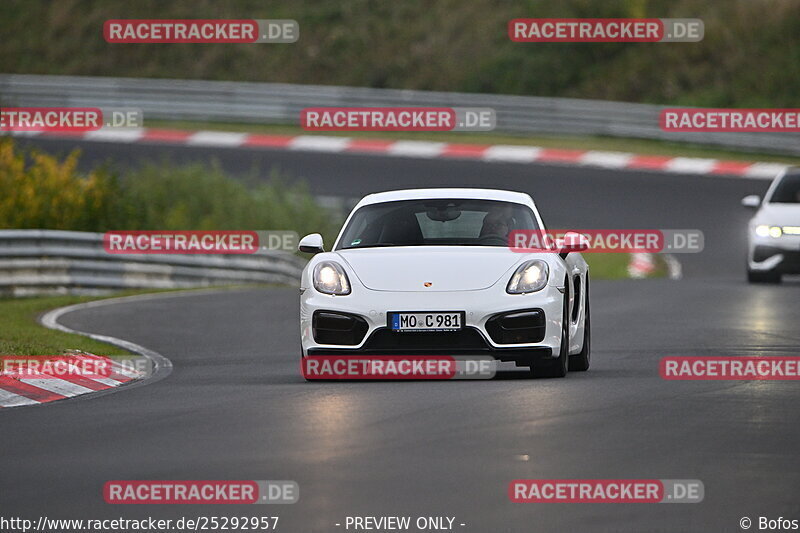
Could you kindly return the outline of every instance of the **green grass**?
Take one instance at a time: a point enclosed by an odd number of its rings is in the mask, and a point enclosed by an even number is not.
[[[50,310],[61,307],[101,299],[103,298],[87,296],[53,296],[53,297],[9,298],[0,298],[0,315],[3,319],[0,323],[0,355],[57,355],[71,349],[84,351],[100,355],[120,355],[128,353],[119,348],[79,335],[49,329],[39,324],[38,317]],[[130,294],[139,294],[146,291],[125,292],[115,296]]]
[[[654,140],[596,136],[525,136],[495,133],[459,132],[363,132],[359,131],[337,132],[306,132],[300,126],[232,123],[200,123],[184,121],[168,121],[146,120],[146,127],[171,129],[227,131],[281,135],[314,135],[396,139],[472,144],[501,144],[584,150],[596,150],[630,152],[639,154],[707,158],[743,161],[772,162],[793,165],[800,165],[800,157],[785,156],[753,152],[727,150],[714,147],[694,144]]]

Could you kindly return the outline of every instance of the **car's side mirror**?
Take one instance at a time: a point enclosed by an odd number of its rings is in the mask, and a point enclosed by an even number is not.
[[[585,251],[589,249],[589,241],[586,236],[575,232],[567,232],[564,236],[560,243],[559,250],[559,254],[562,258],[566,258],[569,253]]]
[[[744,197],[741,201],[741,205],[745,207],[752,208],[758,208],[761,204],[761,200],[760,196],[756,195],[749,195]]]
[[[323,244],[323,237],[318,233],[317,233],[307,235],[300,240],[298,244],[298,250],[302,252],[316,254],[324,251]]]

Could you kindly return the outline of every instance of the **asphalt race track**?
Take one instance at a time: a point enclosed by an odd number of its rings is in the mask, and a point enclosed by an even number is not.
[[[789,281],[780,286],[750,286],[744,282],[744,226],[749,213],[738,205],[741,195],[765,191],[766,181],[616,171],[582,168],[304,153],[84,143],[84,162],[113,158],[130,165],[143,157],[197,160],[213,156],[234,173],[275,165],[307,180],[316,194],[351,196],[402,186],[491,186],[532,192],[549,224],[602,228],[699,228],[706,234],[706,252],[681,256],[686,276],[683,280],[593,282],[593,369],[558,380],[529,380],[512,373],[491,381],[308,384],[298,373],[297,289],[264,289],[162,297],[65,314],[61,322],[71,328],[121,337],[160,352],[175,364],[171,376],[153,384],[95,398],[66,401],[40,407],[8,409],[0,413],[0,508],[6,516],[66,518],[280,515],[279,531],[342,531],[346,515],[455,516],[456,532],[576,531],[699,532],[740,531],[740,517],[800,518],[798,455],[800,436],[797,382],[675,382],[660,379],[657,364],[664,355],[796,355],[800,341],[800,283]],[[298,481],[301,493],[298,504],[277,506],[110,506],[102,501],[103,482],[116,479],[262,479]],[[523,478],[700,479],[705,485],[705,501],[697,504],[511,504],[507,495],[509,481]],[[38,139],[29,143],[66,150],[72,142]]]

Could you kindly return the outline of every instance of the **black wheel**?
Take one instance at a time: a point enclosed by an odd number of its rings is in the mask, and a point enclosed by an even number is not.
[[[563,300],[562,323],[561,342],[560,344],[559,357],[553,360],[540,362],[531,367],[531,374],[535,377],[562,378],[567,375],[569,364],[569,285],[568,280],[565,280],[565,290]]]
[[[587,273],[585,293],[584,295],[585,301],[585,311],[584,334],[582,349],[580,353],[569,356],[569,371],[585,371],[589,369],[591,356],[591,338],[589,284],[589,279]]]
[[[753,283],[762,283],[777,284],[781,282],[781,274],[777,272],[771,271],[761,272],[757,271],[747,270],[747,276],[748,282]]]

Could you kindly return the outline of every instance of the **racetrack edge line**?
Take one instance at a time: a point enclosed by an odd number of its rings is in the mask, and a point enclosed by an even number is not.
[[[159,294],[158,293],[105,299],[66,306],[54,309],[43,314],[38,320],[41,325],[48,328],[68,333],[80,335],[116,346],[149,359],[153,365],[154,371],[150,376],[143,379],[134,380],[115,387],[50,402],[19,406],[13,409],[38,407],[55,403],[61,403],[67,400],[75,400],[90,399],[115,392],[123,388],[128,389],[151,384],[166,378],[172,371],[173,366],[171,361],[163,355],[153,350],[129,341],[115,337],[76,330],[60,324],[58,320],[61,316],[76,311],[134,300],[152,299],[156,297],[179,296],[173,293]],[[195,294],[202,291],[186,291]]]

